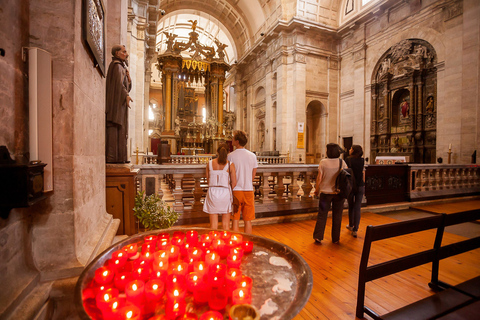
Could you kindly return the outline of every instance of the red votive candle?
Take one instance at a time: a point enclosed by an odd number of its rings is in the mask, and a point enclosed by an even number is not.
[[[221,239],[225,241],[223,242],[228,242],[226,241],[230,240],[231,234],[232,233],[228,231],[224,231],[222,232],[221,233]]]
[[[169,252],[169,261],[174,261],[178,260],[179,255],[180,251],[178,246],[172,245],[171,245],[167,247],[167,248]]]
[[[156,244],[152,243],[144,243],[142,246],[141,253],[144,254],[148,252],[152,253],[155,252],[156,248]]]
[[[178,320],[198,320],[198,316],[196,314],[192,313],[186,313],[183,317]]]
[[[226,289],[222,287],[213,287],[211,291],[210,300],[209,298],[208,304],[211,309],[217,310],[221,310],[225,308],[227,304],[228,300],[228,297]]]
[[[152,268],[154,272],[159,271],[167,271],[169,266],[169,263],[167,259],[163,260],[159,260],[155,261],[152,265]]]
[[[243,288],[247,290],[247,291],[251,291],[252,286],[252,282],[253,282],[251,278],[243,275],[242,276],[238,283],[237,282],[237,287],[239,288]]]
[[[150,235],[145,237],[144,238],[144,244],[153,244],[154,247],[154,249],[158,238],[156,235]]]
[[[141,280],[145,282],[149,279],[150,275],[150,269],[147,267],[138,267],[132,272],[133,278],[137,280]]]
[[[208,269],[211,265],[212,265],[219,262],[220,260],[220,256],[218,253],[214,252],[209,252],[211,253],[207,253],[205,257],[205,262]]]
[[[174,301],[183,301],[185,298],[186,292],[187,291],[183,288],[175,287],[177,288],[167,289],[166,294],[167,292],[167,300],[171,302]]]
[[[235,289],[232,294],[232,305],[241,304],[251,304],[252,300],[251,294],[250,291],[242,288],[237,288],[239,289]]]
[[[226,247],[225,242],[221,239],[215,239],[212,243],[211,248],[212,246],[212,249],[219,253],[219,254],[221,258],[225,258],[227,256],[228,252],[226,249]]]
[[[125,291],[125,287],[127,283],[132,281],[133,279],[130,272],[121,272],[117,274],[116,274],[114,278],[114,282],[115,286],[120,292],[124,292]]]
[[[164,282],[158,279],[153,279],[149,281],[148,281],[145,286],[145,297],[147,301],[154,302],[158,302],[163,297],[164,293]]]
[[[119,311],[124,305],[124,299],[121,299],[117,297],[110,300],[107,305],[104,309],[101,309],[103,317],[104,320],[116,320],[118,319]]]
[[[122,270],[125,265],[127,260],[125,258],[124,260],[118,259],[108,259],[105,265],[109,267],[115,273],[120,272],[118,271]]]
[[[196,261],[198,262],[194,262],[193,267],[194,272],[196,272],[200,275],[199,276],[203,277],[207,272],[208,271],[206,263],[203,261]]]
[[[229,255],[227,258],[227,266],[230,268],[240,268],[240,264],[242,263],[242,259],[240,259],[237,255],[233,254],[234,255]]]
[[[209,234],[213,241],[214,240],[219,239],[221,236],[221,232],[217,231],[210,231]]]
[[[220,312],[212,310],[206,312],[201,315],[199,320],[222,320],[224,319],[222,314]]]
[[[108,303],[113,299],[118,297],[119,293],[118,289],[112,288],[105,290],[98,293],[96,297],[96,304],[99,309],[104,309],[108,307]]]
[[[243,241],[242,244],[242,248],[244,251],[244,253],[248,253],[252,252],[253,248],[253,242],[251,241]]]
[[[215,276],[213,275],[220,277],[225,278],[227,267],[224,263],[215,263],[209,267],[209,276]]]
[[[169,239],[159,239],[157,242],[157,249],[160,250],[168,250],[169,245],[170,247],[170,243]]]
[[[184,314],[185,314],[186,309],[186,305],[184,301],[182,300],[175,300],[173,301],[167,301],[165,308],[165,314],[167,317],[167,319],[176,319]]]
[[[187,256],[188,258],[193,260],[194,261],[199,261],[202,259],[203,255],[203,250],[200,249],[196,247],[192,247],[187,250]]]
[[[165,283],[166,283],[166,287],[169,291],[171,289],[179,288],[183,290],[186,288],[185,281],[185,277],[181,277],[177,275],[173,274],[169,274],[166,278]]]
[[[153,279],[159,279],[163,281],[165,281],[168,274],[168,271],[166,270],[159,271],[161,270],[159,270],[155,271],[155,270],[150,274],[150,278]]]
[[[143,301],[144,297],[145,285],[144,281],[140,280],[136,280],[129,282],[125,287],[125,293],[128,301],[130,301],[135,304],[141,304]]]
[[[181,247],[184,243],[184,237],[174,236],[171,240],[171,244],[176,246]]]
[[[198,272],[190,272],[186,277],[186,282],[187,290],[190,292],[194,292],[195,288],[204,280],[201,279],[203,279],[199,274]]]
[[[242,274],[241,270],[237,268],[229,268],[227,271],[225,278],[225,279],[227,286],[232,287],[234,286],[241,280]]]
[[[154,261],[165,260],[165,258],[168,262],[169,255],[169,251],[165,250],[160,250],[153,253],[153,259]]]
[[[240,258],[244,257],[243,256],[244,251],[241,247],[237,246],[238,247],[235,247],[231,249],[230,250],[230,255],[236,255]]]
[[[192,246],[196,246],[198,242],[198,232],[193,230],[191,230],[187,232],[185,236],[186,236],[186,242]]]
[[[188,271],[188,266],[186,263],[179,261],[175,261],[171,263],[169,268],[171,273],[172,274],[177,275],[180,277],[185,277]]]
[[[180,254],[182,258],[183,258],[187,257],[188,253],[187,255],[188,250],[191,246],[190,244],[186,243],[182,244],[184,245],[179,246],[180,250]]]
[[[113,280],[114,276],[114,271],[107,267],[100,267],[95,271],[95,275],[94,278],[97,283],[101,285],[105,285],[110,283]]]
[[[157,243],[158,241],[162,241],[164,240],[169,241],[170,237],[170,234],[168,233],[161,233],[157,235]]]
[[[137,243],[133,243],[123,247],[122,250],[124,250],[127,254],[129,259],[133,257],[137,254],[138,248],[138,247]]]
[[[239,246],[243,241],[243,236],[239,234],[232,234],[231,238],[230,238],[231,240],[236,242]]]
[[[185,232],[177,230],[178,231],[174,231],[173,236],[173,237],[182,238],[182,239],[185,238]]]
[[[128,257],[128,253],[123,250],[119,250],[112,253],[112,258],[111,258],[113,261],[118,260],[120,261],[120,266],[123,267],[127,261]]]
[[[141,309],[138,307],[134,305],[127,305],[119,309],[118,315],[118,319],[121,320],[137,320],[141,319]]]
[[[213,239],[211,236],[212,235],[207,234],[203,234],[202,236],[201,234],[200,241],[204,243],[205,243],[209,246],[211,243]]]
[[[207,283],[206,283],[202,281],[196,286],[194,291],[193,293],[194,299],[194,303],[198,305],[206,304],[208,302],[210,289]]]

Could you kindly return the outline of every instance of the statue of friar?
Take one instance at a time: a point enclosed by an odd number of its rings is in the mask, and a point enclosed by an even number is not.
[[[129,95],[132,85],[131,79],[127,67],[127,60],[128,54],[124,45],[114,45],[112,48],[112,61],[109,66],[106,81],[106,163],[127,163],[127,146],[128,124],[128,109],[132,100]]]

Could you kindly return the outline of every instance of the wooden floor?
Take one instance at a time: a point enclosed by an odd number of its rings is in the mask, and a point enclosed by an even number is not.
[[[331,239],[331,218],[328,219],[324,241],[319,245],[314,243],[312,236],[315,220],[308,220],[288,223],[254,226],[254,234],[275,240],[290,246],[304,258],[311,268],[313,275],[313,289],[309,300],[304,308],[294,319],[356,319],[355,314],[359,263],[363,246],[365,226],[389,223],[399,221],[382,215],[367,212],[363,213],[358,238],[353,238],[345,227],[348,223],[348,217],[344,215],[342,223],[342,230],[340,244],[332,244]],[[366,305],[380,314],[393,310],[433,294],[428,285],[431,268],[429,264],[412,269],[368,283],[366,291]],[[433,230],[415,234],[382,241],[373,245],[370,263],[377,263],[383,260],[410,254],[433,246]],[[440,265],[440,280],[454,285],[474,277],[480,275],[480,249],[443,260]],[[458,204],[448,206],[448,213],[476,208],[480,208],[480,200],[473,204],[466,204],[464,208]],[[464,237],[446,233],[444,239],[444,243],[451,243],[464,239]],[[435,207],[433,211],[443,208]],[[428,208],[421,208],[428,211]]]

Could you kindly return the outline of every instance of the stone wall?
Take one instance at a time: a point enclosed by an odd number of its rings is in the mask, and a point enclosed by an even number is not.
[[[428,1],[419,6],[417,2],[402,2],[386,10],[377,10],[374,14],[341,27],[341,68],[340,95],[341,121],[340,136],[345,137],[353,136],[353,143],[362,145],[368,155],[370,147],[371,99],[370,87],[374,70],[381,56],[391,47],[405,39],[423,39],[434,47],[437,55],[437,90],[438,94],[436,151],[437,157],[447,158],[448,144],[452,144],[452,163],[466,164],[470,162],[472,153],[479,144],[478,126],[480,122],[479,107],[479,68],[480,2],[471,0],[464,1]]]
[[[43,1],[9,1],[0,10],[2,24],[9,27],[1,28],[2,47],[6,48],[6,57],[0,57],[1,103],[0,121],[4,124],[0,130],[0,145],[6,145],[17,161],[28,161],[28,64],[22,60],[22,47],[38,47],[52,54],[53,132],[53,149],[54,191],[49,193],[46,200],[27,209],[12,209],[8,219],[0,219],[0,259],[0,281],[2,285],[0,296],[0,314],[7,318],[28,319],[33,317],[49,297],[50,291],[60,279],[76,278],[90,259],[95,256],[105,235],[114,226],[111,215],[105,213],[105,79],[94,64],[86,43],[82,39],[82,1],[47,0]],[[72,295],[70,286],[67,293],[57,287],[56,295]],[[107,10],[109,1],[104,1]]]

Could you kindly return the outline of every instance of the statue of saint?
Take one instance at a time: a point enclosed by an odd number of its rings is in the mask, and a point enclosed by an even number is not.
[[[429,113],[433,112],[434,110],[434,100],[433,96],[429,96],[427,99],[426,111]]]
[[[133,101],[129,95],[132,85],[131,79],[128,72],[126,60],[128,56],[125,46],[121,45],[114,45],[112,48],[112,61],[109,66],[106,79],[106,163],[127,163],[127,147],[128,125],[128,108],[130,108],[130,101]]]
[[[407,118],[409,114],[409,104],[404,98],[403,101],[400,106],[401,110],[401,112],[404,118]]]

